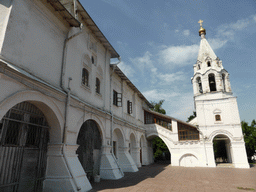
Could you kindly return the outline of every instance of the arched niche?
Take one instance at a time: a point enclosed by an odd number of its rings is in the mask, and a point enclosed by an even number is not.
[[[95,175],[100,175],[100,165],[101,157],[102,139],[102,135],[99,128],[98,124],[93,120],[91,120],[91,119],[84,122],[81,127],[77,138],[77,143],[79,146],[77,150],[78,158],[83,168],[87,175],[87,177],[91,182]]]

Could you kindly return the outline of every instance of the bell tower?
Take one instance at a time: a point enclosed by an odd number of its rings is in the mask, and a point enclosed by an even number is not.
[[[206,164],[211,167],[214,167],[218,164],[216,156],[213,151],[213,142],[221,140],[224,144],[227,155],[224,162],[236,167],[245,168],[249,168],[245,147],[237,103],[236,97],[234,97],[232,92],[229,78],[229,74],[224,68],[220,59],[216,55],[206,39],[206,31],[202,26],[202,20],[199,20],[200,26],[199,35],[201,39],[197,60],[193,67],[194,69],[194,75],[191,79],[193,85],[194,99],[197,117],[193,123],[197,125],[202,134],[202,139],[205,139],[206,149]]]

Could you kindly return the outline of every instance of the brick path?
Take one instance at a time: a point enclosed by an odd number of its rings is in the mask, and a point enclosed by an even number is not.
[[[171,192],[169,191],[190,192],[221,192],[238,191],[242,192],[247,190],[236,189],[238,187],[249,188],[253,188],[255,192],[256,192],[256,166],[249,169],[221,168],[196,168],[174,167],[170,166],[166,164],[152,164],[154,165],[145,166],[139,169],[139,172],[133,173],[125,173],[125,177],[121,179],[117,180],[103,180],[99,183],[93,183],[93,188],[90,192],[100,191],[109,192],[115,191],[114,192],[120,191],[129,192],[127,191],[136,192]]]

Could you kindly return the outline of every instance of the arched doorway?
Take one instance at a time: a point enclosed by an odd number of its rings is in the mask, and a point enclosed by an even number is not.
[[[137,158],[136,160],[137,157],[136,152],[136,142],[134,134],[132,133],[130,136],[129,151],[135,163],[137,162]]]
[[[44,176],[45,178],[45,174],[47,159],[47,146],[49,139],[49,127],[46,119],[43,113],[34,105],[28,102],[22,102],[11,108],[0,121],[0,191],[24,191],[28,192],[37,191],[42,191]]]
[[[231,147],[231,143],[229,138],[227,136],[223,135],[218,135],[214,137],[213,142],[213,146],[215,159],[215,163],[217,164],[228,163],[232,163]]]
[[[153,150],[153,154],[154,162],[157,163],[163,163],[170,164],[171,162],[171,154],[167,146],[163,140],[159,137],[153,137],[151,141],[152,143]]]
[[[122,133],[119,129],[115,129],[113,133],[113,153],[118,161],[120,160],[120,156],[122,156],[119,154],[123,153],[124,143],[124,138]]]
[[[87,121],[83,123],[79,132],[77,140],[77,143],[79,146],[77,150],[78,157],[85,172],[86,172],[88,180],[92,182],[95,175],[100,175],[100,168],[101,152],[102,140],[100,132],[97,123],[93,120],[87,120]]]

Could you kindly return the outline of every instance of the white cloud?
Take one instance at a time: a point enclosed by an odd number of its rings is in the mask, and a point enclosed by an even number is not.
[[[189,36],[190,35],[190,31],[188,30],[184,30],[183,33],[184,36]]]
[[[133,58],[130,59],[134,65],[136,65],[139,69],[143,70],[146,67],[152,67],[152,65],[153,61],[151,60],[152,54],[148,51],[143,55],[145,56]]]
[[[126,76],[130,78],[133,77],[134,73],[135,75],[135,70],[129,65],[126,64],[122,61],[118,66],[123,72]]]
[[[236,31],[240,31],[245,29],[249,26],[256,23],[256,15],[253,15],[249,17],[244,19],[238,20],[236,22],[228,24],[224,24],[218,27],[217,30],[217,37],[223,37],[229,39],[233,39]]]
[[[179,93],[175,92],[165,89],[154,89],[152,90],[151,90],[143,92],[143,94],[148,100],[153,101],[158,101],[164,99],[166,101],[171,100],[171,98],[179,96]]]
[[[185,80],[186,76],[185,75],[182,71],[177,71],[179,72],[168,74],[158,74],[158,78],[164,82],[165,83],[171,83],[177,81]]]
[[[196,58],[198,53],[199,47],[199,45],[195,44],[194,45],[190,45],[188,46],[184,45],[178,46],[170,46],[164,49],[159,52],[160,59],[163,63],[163,64],[171,66],[174,65],[184,66],[187,65],[191,65]]]
[[[187,117],[191,115],[194,109],[193,98],[193,93],[182,93],[182,94],[172,90],[166,89],[155,89],[143,92],[143,94],[149,101],[153,101],[158,102],[158,101],[163,99],[165,100],[162,107],[166,110],[167,115],[171,116],[178,119],[186,121]]]

